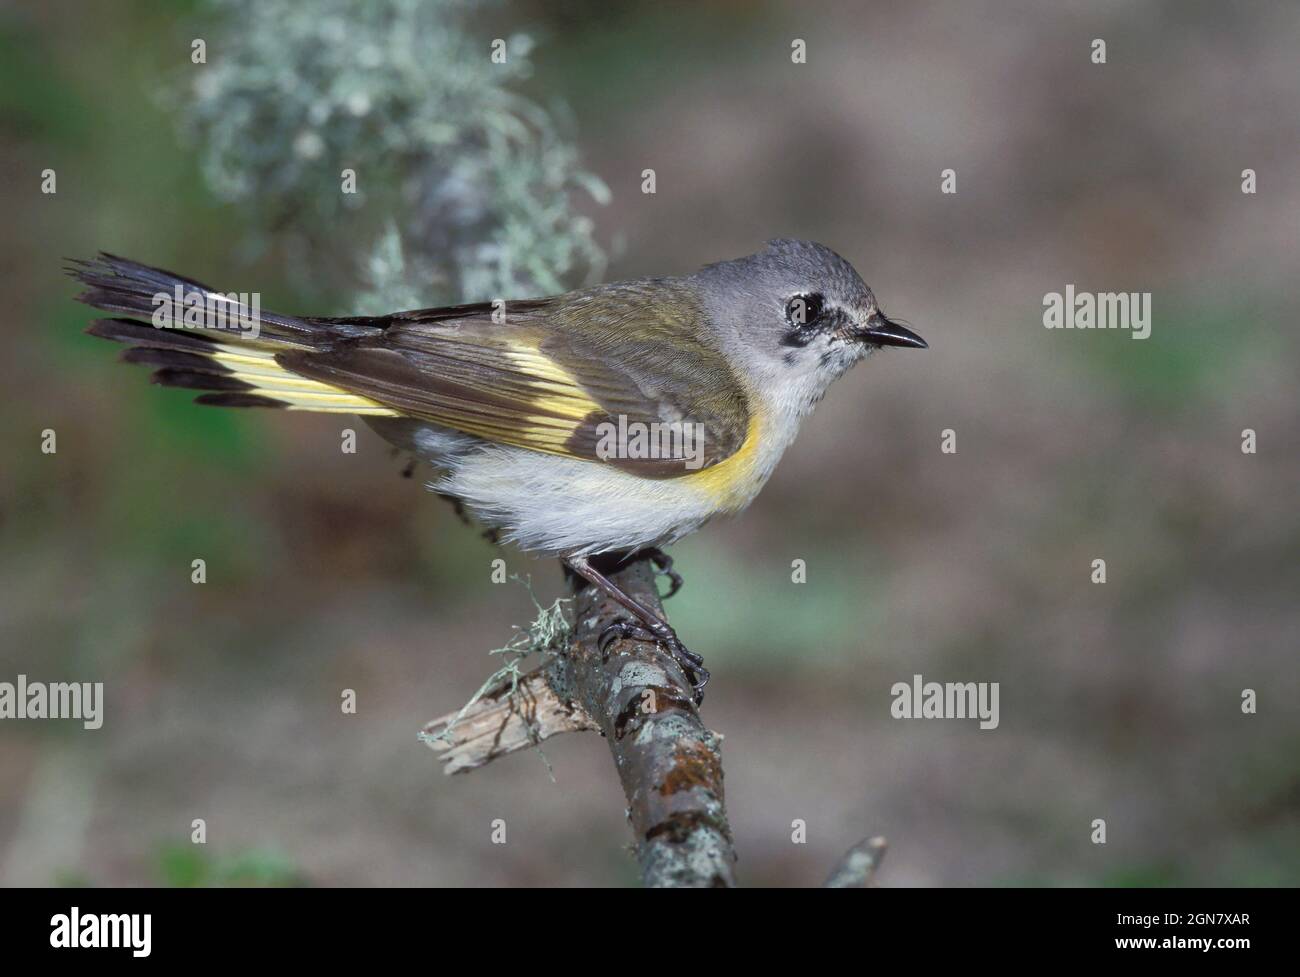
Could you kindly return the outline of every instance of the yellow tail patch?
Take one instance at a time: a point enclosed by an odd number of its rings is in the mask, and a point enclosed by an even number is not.
[[[285,404],[287,409],[332,413],[346,413],[376,416],[399,416],[397,412],[369,399],[327,384],[300,376],[285,369],[276,361],[272,353],[252,347],[223,348],[208,355],[232,372],[226,375],[250,385],[250,392],[272,398]]]

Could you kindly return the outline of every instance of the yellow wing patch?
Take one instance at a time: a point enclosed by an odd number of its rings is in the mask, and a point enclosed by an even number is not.
[[[559,364],[538,350],[516,346],[505,350],[505,357],[530,379],[529,386],[543,395],[531,401],[535,407],[581,421],[594,411],[601,411],[602,407],[583,392],[577,379]],[[550,422],[553,418],[529,417],[529,421]],[[570,433],[576,425],[568,426]]]
[[[460,431],[497,442],[558,455],[571,455],[568,445],[575,431],[594,412],[603,412],[603,408],[583,391],[577,379],[560,365],[536,348],[519,345],[500,346],[500,355],[525,382],[519,393],[517,413],[508,416],[490,417],[469,409],[459,410],[452,404],[434,415],[439,422]]]
[[[272,354],[249,347],[240,347],[238,353],[221,347],[209,356],[231,371],[228,375],[251,386],[250,392],[269,397],[284,403],[287,409],[332,413],[348,413],[372,416],[398,416],[398,412],[366,398],[327,384],[297,375],[280,366]]]

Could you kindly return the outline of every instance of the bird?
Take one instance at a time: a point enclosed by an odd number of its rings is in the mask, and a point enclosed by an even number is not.
[[[531,554],[559,558],[570,571],[610,596],[628,612],[601,633],[601,649],[620,636],[656,641],[675,659],[700,700],[710,673],[665,620],[620,588],[596,565],[609,555],[648,555],[680,585],[664,549],[718,516],[739,513],[750,504],[831,384],[859,361],[883,347],[928,348],[904,322],[888,318],[855,268],[832,249],[811,241],[777,237],[755,254],[705,265],[694,274],[606,283],[539,299],[503,300],[353,317],[294,316],[262,311],[257,295],[219,292],[190,278],[103,252],[93,259],[69,261],[67,271],[85,287],[77,300],[115,316],[94,320],[88,334],[126,344],[122,359],[152,368],[155,384],[197,390],[200,405],[357,414],[383,438],[436,470],[430,489],[451,499],[496,536]]]

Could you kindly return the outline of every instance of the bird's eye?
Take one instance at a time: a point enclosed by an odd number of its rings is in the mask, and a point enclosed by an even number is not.
[[[823,299],[821,295],[813,293],[795,295],[788,301],[785,312],[787,320],[792,326],[801,327],[815,322],[821,315],[823,308]]]

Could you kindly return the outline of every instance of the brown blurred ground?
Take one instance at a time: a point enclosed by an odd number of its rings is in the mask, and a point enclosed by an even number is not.
[[[1296,365],[1300,10],[1282,5],[953,3],[644,7],[615,15],[532,3],[502,17],[543,31],[534,85],[573,104],[586,161],[615,191],[599,226],[627,242],[608,278],[684,272],[784,235],[817,238],[854,261],[890,313],[904,316],[932,344],[928,353],[884,352],[837,384],[751,511],[676,548],[686,587],[667,609],[714,673],[704,717],[724,735],[728,798],[745,883],[817,884],[843,849],[871,832],[892,842],[881,884],[1294,884],[1300,880],[1300,770]],[[601,741],[577,736],[548,745],[557,784],[535,756],[517,756],[465,778],[446,779],[414,734],[427,719],[460,705],[493,666],[485,653],[530,616],[523,588],[488,583],[494,550],[419,487],[368,431],[355,457],[339,453],[337,419],[205,412],[113,362],[113,350],[78,334],[87,319],[58,273],[62,257],[111,249],[266,296],[293,311],[332,311],[276,288],[275,265],[240,262],[236,215],[210,199],[149,92],[173,16],[152,4],[121,25],[55,4],[5,28],[12,75],[0,174],[7,230],[0,243],[5,336],[0,546],[0,676],[107,682],[106,725],[95,734],[57,723],[0,724],[0,877],[6,884],[294,881],[318,885],[622,885],[636,881],[618,785]],[[1041,297],[1071,282],[1091,290],[1151,290],[1153,338],[1043,330]],[[889,686],[917,672],[932,680],[1001,682],[1001,728],[890,720]],[[561,591],[555,567],[505,553],[547,599]],[[192,818],[207,819],[209,844],[197,858],[186,843]],[[36,192],[44,166],[59,170],[57,198]],[[1088,64],[1091,38],[1108,39],[1109,64]],[[790,38],[808,40],[808,64],[790,64]],[[1259,715],[1241,715],[1241,689],[1259,691]],[[193,557],[208,559],[208,584],[188,582]],[[342,688],[358,690],[358,715],[339,713]],[[1107,819],[1108,845],[1089,843],[1092,819]],[[957,170],[958,194],[937,192],[943,168]],[[58,430],[58,455],[38,452],[45,427]],[[1239,192],[1244,167],[1259,172],[1259,194]],[[1239,451],[1244,427],[1259,431],[1258,455]],[[658,194],[639,193],[643,168],[657,169]],[[1093,558],[1107,559],[1108,583],[1088,582]],[[509,844],[490,844],[492,819],[505,818]],[[808,822],[808,845],[791,845],[791,820]],[[808,561],[808,584],[790,584],[794,558]],[[957,454],[939,452],[942,429],[957,430]]]

